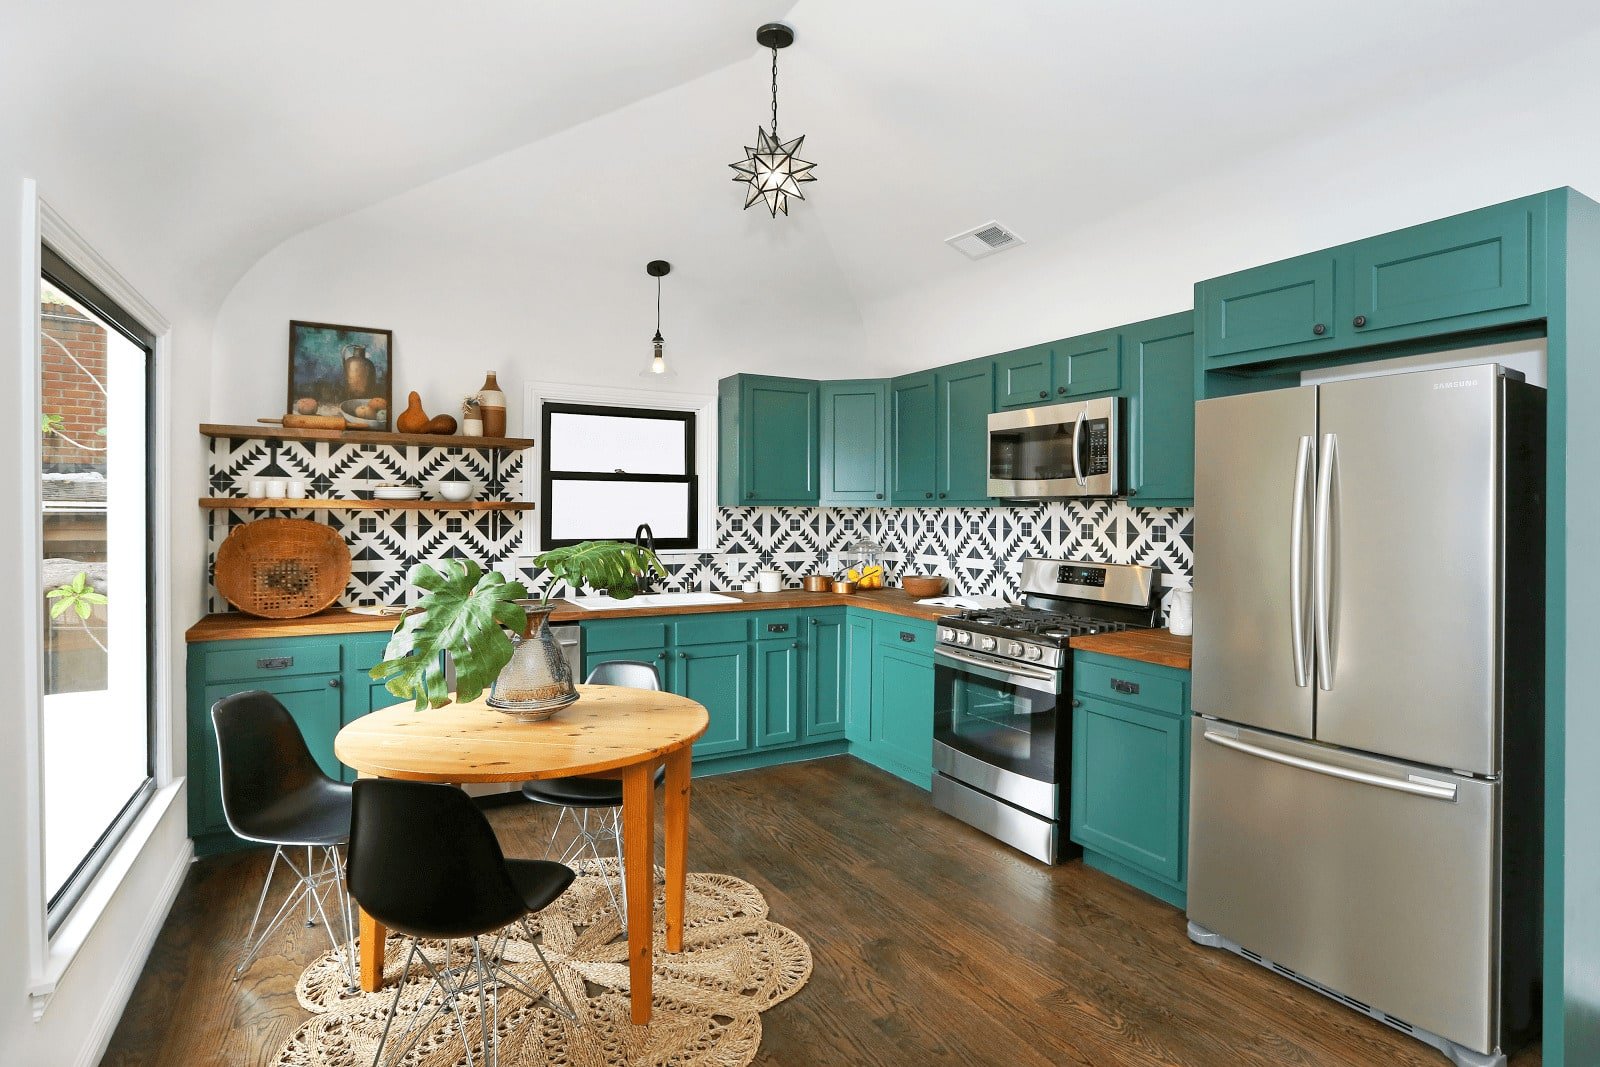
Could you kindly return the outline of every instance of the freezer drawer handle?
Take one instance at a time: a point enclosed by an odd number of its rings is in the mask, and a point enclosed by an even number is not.
[[[1117,692],[1128,695],[1138,695],[1140,691],[1140,686],[1138,683],[1126,681],[1121,679],[1111,679],[1111,687]]]
[[[289,668],[293,666],[294,660],[293,656],[264,657],[257,660],[256,665],[258,670],[280,670]]]
[[[1205,740],[1259,758],[1336,778],[1424,797],[1454,802],[1456,798],[1456,786],[1450,784],[1418,779],[1401,780],[1322,763],[1249,744],[1236,738],[1208,731],[1203,734]]]

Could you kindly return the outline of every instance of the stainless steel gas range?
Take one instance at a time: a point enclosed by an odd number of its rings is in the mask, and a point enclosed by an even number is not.
[[[1068,847],[1064,828],[1071,761],[1071,656],[1068,646],[1072,636],[1155,626],[1154,575],[1152,568],[1085,561],[1030,558],[1023,561],[1021,580],[1025,599],[1021,605],[970,611],[940,619],[937,630],[932,794],[935,807],[1048,864],[1063,858]]]

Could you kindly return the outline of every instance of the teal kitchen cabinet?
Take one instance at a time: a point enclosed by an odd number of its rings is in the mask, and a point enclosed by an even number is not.
[[[708,711],[710,722],[707,732],[694,745],[694,757],[699,758],[743,752],[751,748],[750,707],[752,651],[749,642],[739,641],[681,646],[672,652],[669,690],[702,704]]]
[[[1188,791],[1188,672],[1094,653],[1076,652],[1074,658],[1072,765],[1069,830],[1071,839],[1084,848],[1084,862],[1181,908],[1185,901]]]
[[[752,705],[754,720],[754,745],[758,747],[792,744],[800,739],[802,698],[805,688],[802,676],[802,630],[798,619],[776,623],[757,624],[758,637],[753,646],[754,672],[754,697]],[[784,627],[780,633],[768,633],[767,627]]]
[[[883,380],[825,381],[819,385],[820,423],[820,502],[824,505],[873,505],[886,503],[888,494],[888,473],[889,383]]]
[[[874,642],[872,613],[856,609],[846,611],[844,640],[847,663],[847,695],[844,711],[844,732],[848,741],[854,745],[871,743],[872,665]]]
[[[1196,285],[1196,310],[1202,320],[1205,357],[1209,363],[1228,366],[1274,358],[1273,351],[1290,346],[1322,345],[1329,348],[1340,337],[1335,304],[1336,255],[1332,252],[1320,252],[1241,271]]]
[[[1124,360],[1130,381],[1128,408],[1128,494],[1138,506],[1191,506],[1193,502],[1195,461],[1194,454],[1194,313],[1183,312],[1123,328]]]
[[[718,501],[721,506],[818,504],[820,462],[819,385],[814,381],[754,375],[736,375],[719,382],[719,440]]]
[[[331,777],[351,780],[354,774],[337,760],[332,746],[340,727],[375,709],[401,702],[367,677],[366,670],[380,661],[389,635],[383,632],[328,636],[199,642],[189,645],[187,673],[188,771],[189,833],[201,855],[241,846],[228,829],[221,805],[217,740],[209,711],[215,702],[234,693],[259,689],[270,693],[283,703],[295,721],[320,767]]]
[[[985,505],[995,503],[988,495],[988,453],[987,420],[994,407],[994,363],[989,360],[980,360],[942,369],[935,373],[936,417],[935,501],[948,505]]]
[[[930,788],[932,769],[934,663],[933,665],[934,623],[913,619],[880,615],[872,621],[873,635],[870,705],[866,742],[852,745],[851,753],[924,789]]]
[[[1002,409],[1031,406],[1046,402],[1053,396],[1054,380],[1054,353],[1052,344],[1039,344],[1005,353],[994,358],[995,391],[995,404]]]
[[[1053,346],[1052,369],[1053,397],[1062,400],[1116,393],[1122,386],[1122,338],[1117,330],[1108,330],[1056,342]]]
[[[937,442],[936,438],[937,384],[935,374],[929,371],[894,379],[891,385],[891,424],[893,463],[890,495],[894,504],[911,505],[931,503],[935,498],[937,479]]]
[[[851,686],[848,632],[845,609],[836,608],[817,611],[807,616],[802,647],[804,652],[802,711],[802,732],[807,741],[844,738],[846,730],[846,715],[852,693]]]

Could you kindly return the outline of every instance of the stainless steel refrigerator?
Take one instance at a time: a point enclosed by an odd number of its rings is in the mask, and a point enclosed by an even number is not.
[[[1204,401],[1198,404],[1188,917],[1194,941],[1232,950],[1434,1045],[1460,1065],[1495,1065],[1536,1032],[1540,1011],[1545,393],[1497,364],[1346,380]]]

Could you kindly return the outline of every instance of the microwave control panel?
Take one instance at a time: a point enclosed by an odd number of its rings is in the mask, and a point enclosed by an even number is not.
[[[1107,418],[1086,420],[1083,432],[1087,440],[1084,454],[1082,473],[1086,476],[1105,475],[1109,473],[1111,468],[1111,441],[1110,422]]]

